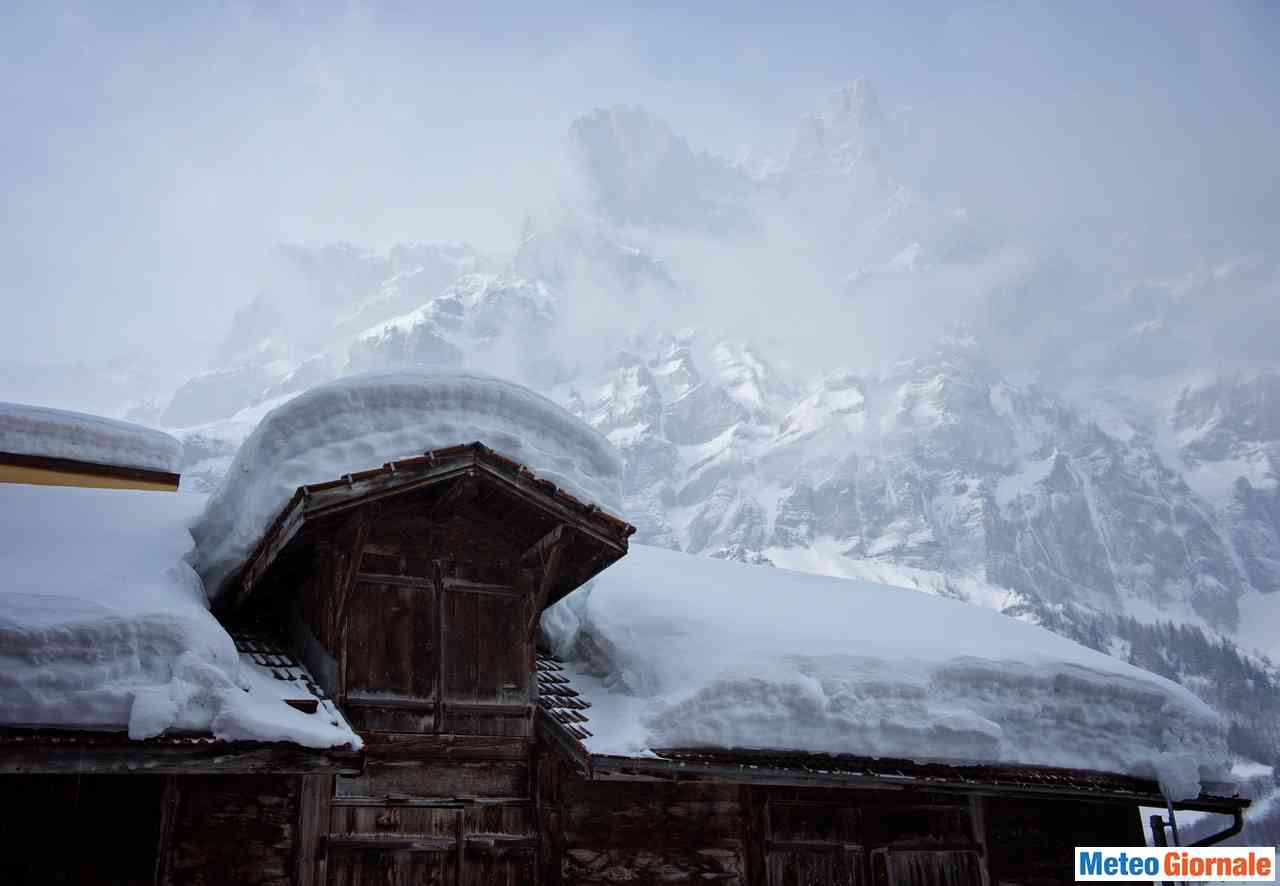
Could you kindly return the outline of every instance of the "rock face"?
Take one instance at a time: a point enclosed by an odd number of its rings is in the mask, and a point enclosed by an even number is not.
[[[931,204],[902,182],[894,153],[895,122],[867,84],[854,84],[805,121],[785,162],[755,173],[694,150],[667,126],[639,109],[619,108],[584,116],[569,133],[583,198],[578,208],[528,223],[521,245],[507,262],[492,261],[460,246],[411,245],[376,254],[348,246],[288,250],[289,296],[259,296],[238,316],[219,365],[181,386],[164,415],[166,425],[205,425],[187,432],[190,483],[209,489],[265,409],[302,389],[355,372],[415,367],[482,368],[541,390],[607,436],[623,457],[624,508],[640,542],[764,566],[771,564],[905,585],[1009,612],[1183,682],[1233,716],[1238,746],[1280,751],[1280,693],[1268,655],[1280,650],[1280,372],[1198,373],[1201,328],[1223,336],[1257,301],[1252,287],[1280,277],[1266,258],[1120,286],[1118,296],[1080,296],[1098,281],[1059,259],[1005,268],[1006,247],[989,224]],[[771,334],[808,310],[822,319],[801,329],[848,325],[866,340],[908,328],[906,357],[852,371],[838,350],[804,362]],[[807,251],[780,276],[772,265],[796,243]],[[756,335],[736,335],[747,310],[763,313]],[[913,293],[934,287],[946,297],[913,308]],[[887,324],[862,306],[878,298],[890,305]],[[941,330],[962,310],[965,332]],[[1252,630],[1270,616],[1275,630]]]

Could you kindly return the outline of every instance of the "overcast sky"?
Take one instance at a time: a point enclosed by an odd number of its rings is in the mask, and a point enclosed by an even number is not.
[[[210,346],[253,292],[263,251],[276,241],[348,240],[380,248],[404,239],[468,241],[498,254],[513,247],[525,209],[545,201],[568,123],[596,106],[642,104],[670,122],[695,147],[735,157],[748,145],[781,148],[798,118],[833,88],[865,75],[878,86],[882,100],[934,135],[918,183],[941,199],[999,213],[1007,222],[1044,230],[1107,224],[1227,239],[1246,248],[1271,245],[1280,215],[1276,156],[1280,156],[1280,7],[1273,3],[923,4],[892,12],[843,3],[824,8],[788,4],[682,3],[639,11],[597,2],[576,8],[545,3],[459,4],[243,4],[6,4],[0,17],[0,293],[8,322],[0,326],[0,361],[104,359],[148,347],[184,355]]]

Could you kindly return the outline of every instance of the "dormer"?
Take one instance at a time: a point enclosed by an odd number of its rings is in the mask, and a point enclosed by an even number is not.
[[[534,638],[540,612],[624,555],[633,527],[539,478],[521,465],[478,442],[441,449],[326,482],[302,486],[276,518],[241,569],[226,584],[214,604],[223,620],[268,621],[292,638],[294,648],[359,731],[528,737],[535,703]]]

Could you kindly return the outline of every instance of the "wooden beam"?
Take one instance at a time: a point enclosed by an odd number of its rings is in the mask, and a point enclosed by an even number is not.
[[[314,750],[283,743],[196,741],[157,745],[130,741],[122,736],[118,743],[78,743],[61,739],[51,743],[37,740],[0,744],[0,774],[154,774],[163,775],[196,774],[292,774],[327,773],[355,775],[363,771],[363,752],[340,749]]]
[[[108,488],[148,488],[176,490],[180,482],[180,474],[158,470],[88,462],[80,460],[0,451],[0,464],[37,471],[74,476],[79,475],[119,481],[119,485]]]
[[[556,526],[523,552],[518,559],[520,563],[528,565],[539,566],[545,564],[551,549],[562,542],[570,531],[571,527],[563,523],[558,523]]]
[[[528,549],[520,558],[520,562],[533,565],[538,574],[525,631],[526,641],[531,640],[535,634],[541,613],[545,607],[551,591],[561,576],[561,565],[564,551],[573,536],[572,527],[565,524],[559,524]]]
[[[249,559],[239,576],[214,602],[214,611],[219,614],[232,612],[244,603],[279,555],[303,526],[305,518],[302,489],[299,489],[280,513]]]
[[[337,534],[338,540],[349,539],[347,549],[343,551],[335,551],[334,556],[342,559],[341,565],[337,566],[334,587],[336,602],[334,613],[333,634],[337,647],[340,697],[344,698],[347,691],[347,615],[348,603],[356,585],[364,549],[372,526],[381,508],[381,502],[371,502],[360,507],[344,524]]]
[[[1124,790],[1093,790],[1051,785],[988,783],[962,778],[918,777],[786,769],[754,764],[748,765],[590,754],[590,778],[603,781],[646,781],[695,782],[803,787],[807,786],[901,791],[908,790],[988,796],[1039,798],[1066,797],[1093,802],[1147,805],[1159,805],[1163,802],[1157,785],[1152,781],[1149,793]],[[1229,811],[1248,806],[1250,801],[1240,798],[1202,797],[1175,804],[1175,808],[1202,811]]]
[[[160,823],[155,870],[155,883],[166,886],[171,882],[170,875],[172,852],[172,837],[180,799],[178,782],[176,775],[170,775],[165,777],[161,801]]]
[[[334,775],[303,775],[298,780],[298,811],[294,857],[295,869],[295,883],[299,886],[325,886],[325,881],[321,877],[321,861],[323,851],[321,833],[328,833],[330,822],[330,805],[334,791]]]

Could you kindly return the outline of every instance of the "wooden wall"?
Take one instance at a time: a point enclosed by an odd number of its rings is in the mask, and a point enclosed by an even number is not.
[[[524,548],[511,543],[494,523],[464,510],[439,523],[430,519],[430,500],[412,497],[406,501],[344,515],[339,523],[314,527],[319,540],[295,553],[306,562],[282,569],[275,579],[284,584],[282,617],[302,659],[358,731],[529,737],[534,697],[532,630],[535,574],[511,563]]]
[[[253,884],[257,886],[287,886],[296,880],[299,776],[7,775],[0,778],[0,885],[9,886],[44,884],[111,884],[115,886],[212,886],[216,884]]]
[[[162,874],[157,881],[162,886],[217,886],[234,883],[249,886],[288,886],[293,882],[298,821],[300,778],[296,776],[237,775],[233,776],[179,776],[168,780],[162,806],[165,833],[162,838],[170,850],[161,858]]]
[[[34,886],[108,883],[123,886],[150,886],[154,883],[164,777],[137,775],[0,775],[0,883],[4,886]]]
[[[523,886],[535,883],[538,837],[530,781],[530,744],[524,739],[501,737],[410,735],[387,733],[368,733],[369,763],[362,777],[338,779],[335,792],[322,813],[328,821],[325,868],[317,880],[337,886],[396,883],[469,884],[492,886]]]
[[[1139,809],[1131,806],[1057,800],[1033,801],[1021,799],[989,798],[985,803],[992,886],[1004,885],[1035,886],[1068,882],[1074,866],[1073,851],[1074,846],[1144,846],[1145,841]]]
[[[1000,883],[1031,885],[1072,883],[1072,845],[1143,845],[1136,808],[1063,800],[1007,800],[919,790],[844,790],[735,785],[695,782],[587,781],[549,754],[538,761],[539,824],[543,835],[540,870],[543,886],[589,886],[617,882],[633,884],[740,884],[744,886],[934,886],[996,886]]]

